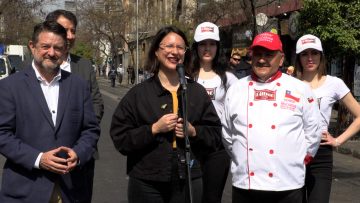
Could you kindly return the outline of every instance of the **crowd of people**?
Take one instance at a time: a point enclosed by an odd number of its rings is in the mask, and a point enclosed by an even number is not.
[[[220,203],[229,171],[232,175],[232,202],[315,203],[329,203],[332,177],[332,149],[346,142],[360,130],[360,106],[342,80],[326,73],[326,61],[321,41],[317,36],[307,34],[299,38],[296,45],[296,63],[284,73],[281,69],[285,59],[282,43],[278,34],[270,32],[259,33],[254,39],[250,47],[244,50],[233,50],[227,64],[220,60],[221,41],[218,26],[210,22],[204,22],[197,25],[193,38],[194,42],[190,44],[184,32],[175,26],[167,26],[160,28],[153,38],[144,68],[149,77],[129,90],[115,109],[109,132],[116,149],[127,158],[128,189],[127,194],[129,203]],[[1,183],[0,202],[91,202],[95,161],[98,157],[97,144],[104,107],[91,62],[83,58],[69,53],[76,39],[77,18],[73,13],[63,10],[56,10],[48,14],[45,21],[35,26],[29,45],[34,60],[27,62],[27,68],[0,81],[0,153],[6,157]],[[342,102],[355,119],[341,135],[331,135],[328,130],[332,108],[337,100]],[[112,67],[108,75],[114,88],[119,71]],[[133,69],[128,70],[129,81],[133,83]],[[183,66],[185,74],[184,79],[181,70]]]

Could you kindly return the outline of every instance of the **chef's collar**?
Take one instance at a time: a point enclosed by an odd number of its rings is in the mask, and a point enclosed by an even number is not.
[[[257,82],[264,83],[268,83],[272,82],[277,79],[281,77],[282,73],[279,69],[275,74],[268,79],[264,81],[265,80],[260,79],[253,71],[251,75],[252,80],[256,81]]]

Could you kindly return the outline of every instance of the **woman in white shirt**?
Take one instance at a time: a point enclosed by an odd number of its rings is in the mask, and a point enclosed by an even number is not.
[[[208,94],[211,98],[220,119],[224,110],[224,102],[227,89],[229,88],[231,84],[238,80],[232,73],[226,72],[226,68],[220,64],[219,59],[220,44],[219,31],[218,27],[214,24],[209,22],[205,22],[198,25],[195,31],[194,39],[195,41],[192,46],[193,60],[191,72],[193,78],[206,89]],[[203,178],[203,198],[202,202],[211,203],[221,203],[222,194],[226,181],[230,164],[230,159],[222,144],[221,140],[218,141],[216,151],[209,154],[202,164]]]
[[[333,162],[332,147],[337,147],[344,143],[360,130],[360,106],[351,93],[349,89],[341,79],[326,74],[325,58],[324,56],[321,42],[319,38],[313,35],[303,35],[297,42],[296,49],[296,68],[298,78],[310,85],[316,97],[322,117],[327,125],[322,127],[322,141],[318,151],[312,162],[307,167],[305,185],[307,202],[312,203],[328,203],[330,195],[332,178],[332,168]],[[342,134],[333,136],[328,131],[329,124],[333,105],[336,101],[340,101],[349,111],[354,117],[353,121],[347,129]]]

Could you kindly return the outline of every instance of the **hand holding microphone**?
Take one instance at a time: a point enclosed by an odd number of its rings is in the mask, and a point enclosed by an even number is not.
[[[183,118],[178,118],[178,121],[175,127],[175,132],[176,136],[180,138],[184,138],[184,132],[183,128],[184,126],[184,122]],[[187,130],[188,134],[190,137],[194,137],[196,136],[196,132],[195,128],[192,124],[187,121]]]

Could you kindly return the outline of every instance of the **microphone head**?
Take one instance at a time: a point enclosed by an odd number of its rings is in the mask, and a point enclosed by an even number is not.
[[[176,69],[178,73],[180,84],[186,84],[185,73],[184,65],[182,64],[177,64],[176,67]]]

